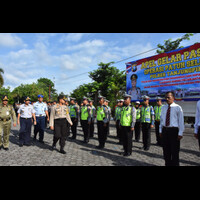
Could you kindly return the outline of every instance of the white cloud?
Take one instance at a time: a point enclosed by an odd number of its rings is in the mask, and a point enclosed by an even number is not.
[[[69,34],[65,34],[65,35],[61,37],[60,42],[77,42],[81,40],[84,36],[89,35],[88,33],[67,33]]]
[[[21,38],[13,34],[9,33],[0,33],[0,46],[9,47],[24,46],[26,46],[26,44],[24,44]]]
[[[106,45],[104,41],[102,40],[94,39],[96,40],[89,40],[85,42],[75,45],[70,45],[65,48],[66,51],[82,50],[84,49],[85,50],[88,52],[88,50],[91,50],[91,48],[102,47]]]

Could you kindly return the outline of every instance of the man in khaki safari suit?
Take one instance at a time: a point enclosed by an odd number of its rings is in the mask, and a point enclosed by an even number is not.
[[[2,104],[0,104],[0,150],[2,147],[6,150],[9,150],[9,138],[11,126],[11,116],[13,121],[13,126],[16,127],[16,115],[14,109],[12,105],[8,105],[8,98],[7,96],[3,96],[2,100]],[[2,130],[3,132],[3,142],[2,139]]]

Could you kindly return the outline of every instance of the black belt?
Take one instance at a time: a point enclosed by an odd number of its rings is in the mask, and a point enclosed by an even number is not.
[[[180,128],[176,127],[169,127],[163,126],[164,129],[174,129],[178,130]]]
[[[28,120],[26,119],[33,119],[31,118],[26,118],[20,117],[20,118]]]
[[[65,118],[59,118],[57,119],[53,119],[56,120],[68,120]]]
[[[12,118],[6,118],[8,119],[4,118],[5,119],[1,118],[0,117],[0,121],[1,121],[5,122],[10,120]]]

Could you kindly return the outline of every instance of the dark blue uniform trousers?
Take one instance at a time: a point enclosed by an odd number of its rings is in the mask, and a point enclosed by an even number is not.
[[[39,141],[43,141],[44,136],[45,122],[45,116],[41,116],[43,117],[36,117],[36,123],[37,123],[34,128],[34,138],[36,139],[37,134],[39,131]]]
[[[31,130],[32,122],[32,118],[21,118],[20,116],[20,125],[19,140],[20,144],[29,144],[30,142]]]

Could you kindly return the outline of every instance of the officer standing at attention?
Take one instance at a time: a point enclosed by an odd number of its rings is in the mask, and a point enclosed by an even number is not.
[[[162,103],[162,99],[161,97],[157,97],[156,100],[157,105],[154,107],[155,117],[155,129],[156,137],[157,145],[161,146],[161,139],[159,133],[160,120],[161,112],[163,106]]]
[[[2,100],[2,104],[0,104],[0,150],[3,146],[4,150],[9,150],[9,137],[11,126],[11,116],[13,121],[13,126],[16,127],[16,115],[13,106],[9,105],[8,104],[8,98],[7,96],[3,96]],[[3,132],[3,144],[2,141],[2,130]]]
[[[126,156],[130,156],[132,153],[132,144],[133,132],[136,120],[136,112],[135,108],[131,106],[131,95],[126,94],[124,97],[124,105],[122,108],[121,113],[120,124],[122,131],[122,138],[123,136],[122,142],[123,140],[124,154],[122,155]]]
[[[28,97],[26,97],[24,101],[24,105],[23,103],[18,110],[18,118],[17,122],[18,126],[20,123],[19,140],[19,146],[22,147],[23,145],[30,146],[31,129],[32,123],[32,116],[34,120],[34,125],[36,125],[35,111],[30,103],[30,98]]]
[[[140,134],[141,130],[140,132],[141,128],[141,113],[140,102],[138,101],[135,102],[136,116],[136,121],[134,129],[135,129],[135,141],[138,142],[139,142],[140,138]]]
[[[159,126],[160,137],[162,138],[163,154],[166,166],[179,166],[179,161],[180,141],[183,137],[184,125],[184,120],[183,111],[181,107],[177,104],[173,102],[175,98],[174,92],[168,92],[165,94],[165,98],[167,102],[167,105],[162,106],[160,121],[160,128]]]
[[[110,133],[110,127],[111,113],[111,109],[108,104],[109,104],[110,101],[106,99],[105,98],[104,105],[106,106],[108,113],[108,118],[107,131],[107,137]]]
[[[80,118],[83,131],[84,135],[84,141],[82,142],[87,143],[89,142],[89,140],[90,133],[89,131],[90,129],[89,128],[91,121],[91,108],[88,103],[88,101],[86,97],[83,97],[83,106],[81,108],[81,112],[80,114],[81,118]]]
[[[97,121],[98,137],[99,145],[95,148],[102,149],[104,148],[107,136],[107,129],[108,117],[108,113],[107,109],[104,104],[104,97],[102,96],[97,97],[99,98],[99,102],[100,106],[97,107]]]
[[[69,108],[69,102],[68,102],[68,98],[64,97],[64,100],[65,100],[65,105],[66,105],[67,109],[66,111],[68,116],[70,112],[70,108]],[[70,125],[69,122],[67,121],[67,135],[66,135],[66,139],[68,139],[69,136],[70,134]],[[70,117],[70,116],[69,116]],[[71,119],[71,118],[70,119]]]
[[[94,105],[93,104],[93,100],[91,100],[89,99],[88,101],[91,108],[91,122],[89,126],[90,132],[89,130],[90,134],[90,138],[93,138],[94,136],[94,123],[96,116],[96,109]]]
[[[67,132],[67,120],[69,124],[72,125],[72,121],[71,120],[68,112],[67,111],[68,109],[66,105],[64,99],[66,98],[62,95],[61,94],[58,98],[58,101],[59,103],[53,106],[51,111],[50,122],[50,129],[53,130],[54,130],[53,144],[52,145],[51,150],[53,150],[56,148],[56,144],[59,139],[60,141],[59,140],[60,148],[60,153],[65,154],[67,153],[64,150],[65,143]]]
[[[36,124],[34,128],[34,140],[36,140],[37,134],[39,131],[39,141],[40,143],[44,143],[43,139],[44,137],[45,122],[45,118],[47,115],[47,120],[49,123],[49,118],[47,104],[43,102],[43,98],[44,96],[40,94],[39,96],[38,94],[38,101],[35,103],[33,105],[35,112],[36,120]]]
[[[121,112],[124,100],[122,99],[118,99],[117,102],[117,107],[115,109],[115,115],[114,119],[116,123],[117,137],[119,140],[119,144],[123,144],[122,141],[122,132],[119,126],[120,124]]]
[[[150,147],[151,137],[151,128],[153,128],[154,122],[154,112],[153,107],[149,105],[149,97],[145,95],[143,96],[144,104],[141,109],[141,120],[142,128],[143,144],[143,149],[147,151]]]
[[[71,138],[69,139],[76,139],[77,132],[78,118],[78,108],[75,104],[75,98],[71,97],[70,100],[70,105],[71,103],[70,108],[70,114],[71,120],[73,124],[71,127],[72,134],[73,134]]]

